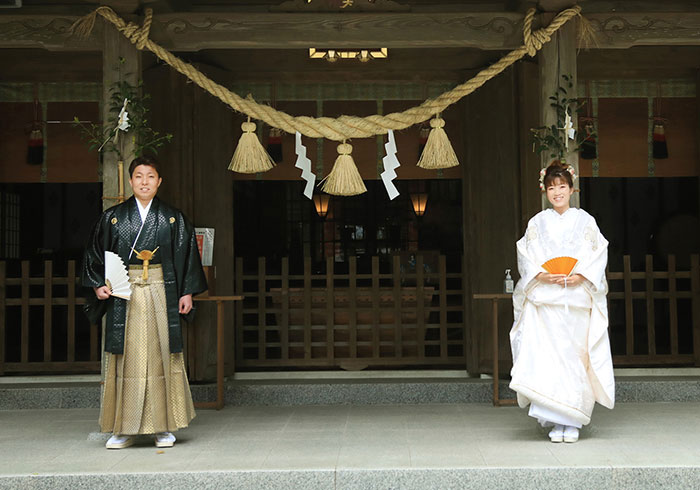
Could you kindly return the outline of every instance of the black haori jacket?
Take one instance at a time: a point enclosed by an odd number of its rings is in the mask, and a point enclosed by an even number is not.
[[[170,353],[182,352],[183,344],[179,310],[179,298],[187,294],[197,295],[207,289],[206,279],[202,268],[193,228],[185,219],[182,213],[154,197],[145,226],[156,224],[155,236],[159,247],[158,254],[162,268],[166,295]],[[109,250],[119,255],[125,264],[129,264],[129,253],[141,226],[140,216],[135,198],[131,197],[126,201],[105,211],[96,224],[85,252],[82,273],[82,285],[89,288],[105,286],[105,274],[104,251]],[[96,322],[107,309],[105,351],[115,354],[123,354],[127,301],[116,297],[99,302],[93,293],[89,295],[86,311],[91,320]]]

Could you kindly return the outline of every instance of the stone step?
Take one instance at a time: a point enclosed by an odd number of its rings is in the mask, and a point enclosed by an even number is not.
[[[392,378],[308,379],[238,379],[226,381],[225,390],[225,404],[231,406],[347,405],[457,403],[489,403],[492,398],[492,381],[488,379],[464,378]],[[98,379],[61,382],[10,382],[0,377],[0,410],[66,408],[99,408],[100,392]],[[616,378],[616,399],[618,403],[635,402],[655,402],[700,401],[700,376],[630,376]],[[216,400],[216,386],[212,384],[191,385],[194,401],[210,402]],[[507,380],[500,383],[500,394],[503,399],[513,398],[514,394],[507,388]]]
[[[700,478],[700,467],[685,466],[669,467],[571,467],[536,468],[521,467],[511,468],[439,468],[417,469],[407,468],[385,469],[298,469],[277,471],[269,470],[228,470],[179,472],[175,471],[139,473],[100,473],[0,476],[0,489],[18,489],[22,488],[43,489],[72,488],[129,489],[133,490],[161,488],[172,490],[189,490],[197,488],[221,488],[287,490],[295,488],[309,490],[359,490],[389,488],[408,490],[458,490],[470,488],[511,490],[515,488],[522,490],[601,489],[682,489],[695,488]]]
[[[97,426],[98,409],[13,410],[0,412],[0,489],[43,489],[66,488],[142,489],[167,488],[171,490],[209,488],[274,489],[345,489],[390,488],[412,490],[479,488],[498,489],[656,489],[697,488],[700,480],[700,427],[698,402],[676,403],[620,403],[612,410],[596,407],[591,424],[583,428],[578,443],[550,443],[545,430],[523,410],[515,407],[495,408],[486,403],[450,404],[247,406],[227,406],[222,411],[200,410],[190,426],[178,432],[174,448],[156,449],[152,436],[139,436],[132,447],[121,450],[105,450],[103,438],[90,437]]]

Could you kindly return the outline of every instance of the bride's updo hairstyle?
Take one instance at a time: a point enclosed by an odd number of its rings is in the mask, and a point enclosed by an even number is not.
[[[573,178],[568,165],[558,160],[555,160],[547,167],[543,181],[545,189],[555,182],[556,179],[561,179],[564,183],[565,181],[570,188],[573,188]]]

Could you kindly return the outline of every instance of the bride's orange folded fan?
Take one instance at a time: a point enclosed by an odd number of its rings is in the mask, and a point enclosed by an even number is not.
[[[564,274],[569,275],[573,270],[578,261],[578,260],[572,257],[566,256],[562,256],[553,258],[541,265],[548,272],[554,274]]]

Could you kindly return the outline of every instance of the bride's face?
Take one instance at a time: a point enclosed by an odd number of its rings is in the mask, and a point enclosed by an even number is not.
[[[574,189],[568,185],[566,181],[560,178],[555,178],[547,187],[546,192],[548,200],[552,205],[555,210],[561,213],[565,211],[569,208],[569,200],[574,191]]]

